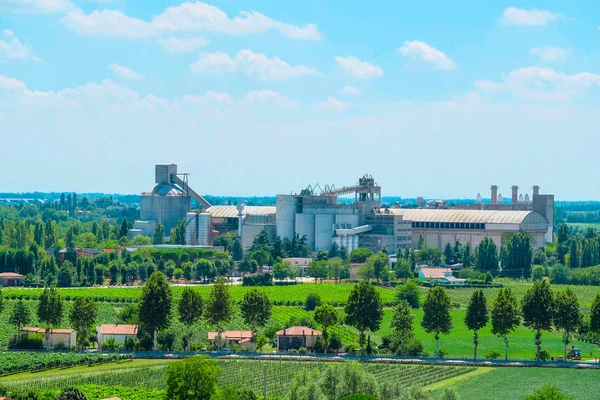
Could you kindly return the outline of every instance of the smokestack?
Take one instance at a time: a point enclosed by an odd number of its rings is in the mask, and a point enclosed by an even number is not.
[[[539,195],[540,186],[538,185],[534,185],[533,188],[533,195]]]
[[[511,187],[512,191],[512,204],[515,205],[518,203],[518,191],[519,187],[514,185]]]
[[[490,189],[491,189],[491,203],[492,205],[496,205],[497,203],[498,194],[497,196],[498,186],[496,185],[492,185]]]
[[[423,197],[417,197],[417,206],[418,208],[422,208],[423,204]]]

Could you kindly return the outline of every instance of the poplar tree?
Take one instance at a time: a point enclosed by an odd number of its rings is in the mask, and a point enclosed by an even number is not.
[[[164,226],[161,221],[158,221],[155,227],[155,229],[153,235],[153,244],[158,245],[163,244],[164,242]]]
[[[222,325],[230,321],[234,313],[234,305],[227,284],[227,280],[222,277],[218,277],[213,287],[210,295],[205,305],[205,316],[207,321],[217,329],[217,350],[220,349]]]
[[[39,299],[37,312],[38,320],[46,325],[45,339],[46,347],[48,347],[49,336],[51,328],[52,328],[60,324],[63,318],[63,312],[64,304],[59,292],[58,292],[54,286],[49,288],[45,288]]]
[[[90,297],[77,297],[75,300],[69,314],[69,319],[73,328],[78,332],[77,341],[83,352],[88,337],[88,333],[95,323],[97,316],[97,305]]]
[[[453,327],[452,318],[450,314],[451,304],[451,300],[446,291],[446,289],[440,286],[436,286],[429,290],[423,305],[424,316],[421,325],[427,333],[435,332],[436,348],[436,357],[439,357],[439,334],[448,334]]]
[[[508,360],[508,335],[520,325],[521,319],[518,301],[512,292],[510,288],[501,288],[499,291],[497,296],[494,301],[491,312],[492,326],[492,333],[499,336],[503,337],[505,348],[505,360]]]
[[[192,333],[191,326],[201,318],[203,310],[203,300],[200,294],[188,286],[183,290],[181,299],[178,305],[179,319],[186,327],[187,331],[187,350],[190,351],[191,337]]]
[[[263,327],[267,324],[271,316],[272,305],[266,294],[256,289],[254,289],[247,292],[244,296],[244,298],[240,306],[243,319],[247,324],[251,326],[252,334],[252,341],[255,342],[256,340],[258,328]]]
[[[157,339],[158,330],[168,327],[172,301],[172,296],[171,289],[165,276],[162,272],[157,271],[152,274],[143,287],[141,301],[139,317],[141,322],[150,328],[153,332],[153,350],[157,351],[158,346]]]
[[[553,322],[556,329],[562,331],[562,340],[564,344],[564,359],[566,362],[567,356],[567,345],[571,342],[572,336],[582,324],[582,315],[579,307],[579,303],[576,295],[569,287],[564,291],[556,293],[554,316]]]
[[[496,272],[498,269],[498,250],[496,245],[492,239],[486,236],[478,246],[477,246],[475,251],[476,255],[476,267],[478,270],[485,271]]]
[[[465,268],[470,268],[473,264],[472,256],[471,252],[472,252],[471,248],[471,244],[472,243],[468,242],[464,245],[463,249],[462,260],[464,269]]]
[[[474,356],[475,361],[477,358],[478,336],[478,331],[487,325],[488,319],[488,315],[487,302],[483,290],[479,289],[474,291],[471,297],[465,317],[465,324],[469,330],[473,330]]]
[[[327,331],[329,327],[338,323],[339,319],[339,315],[337,311],[334,307],[329,304],[323,304],[316,307],[315,311],[314,318],[316,322],[322,325],[323,329],[324,351],[326,354],[328,349],[329,339]]]
[[[524,325],[528,327],[536,332],[537,361],[540,361],[541,347],[541,339],[542,331],[551,331],[554,314],[554,296],[547,280],[544,279],[535,283],[526,293],[522,302],[522,312]]]
[[[364,355],[365,331],[369,330],[373,332],[379,329],[383,315],[383,306],[380,295],[376,288],[367,281],[363,280],[358,284],[354,286],[349,297],[345,307],[345,312],[346,316],[345,320],[346,324],[354,327],[360,332],[359,341],[361,349],[361,355]]]

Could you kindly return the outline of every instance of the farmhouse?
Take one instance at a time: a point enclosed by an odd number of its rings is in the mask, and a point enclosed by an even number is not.
[[[4,287],[9,286],[20,286],[22,285],[22,281],[23,275],[17,273],[9,272],[2,272],[4,273],[0,273],[0,286]]]
[[[419,271],[419,279],[426,281],[433,281],[445,285],[463,285],[466,283],[466,279],[461,279],[455,278],[452,274],[452,269],[445,267],[438,267],[434,268],[430,267],[422,267]]]
[[[245,347],[251,350],[252,344],[251,346],[252,332],[250,331],[225,331],[221,333],[221,346],[229,347],[233,344]],[[209,342],[215,346],[217,346],[217,332],[208,332],[208,338]]]
[[[305,348],[308,350],[312,349],[317,338],[322,336],[322,332],[303,326],[295,326],[276,332],[277,338],[277,351],[287,351],[293,349]]]
[[[55,348],[60,342],[67,349],[69,349],[77,344],[76,339],[76,334],[75,330],[71,329],[51,329],[48,338],[48,348]],[[27,335],[34,334],[41,334],[46,340],[46,329],[37,327],[24,327],[20,333]]]
[[[134,340],[137,336],[138,330],[138,325],[116,324],[108,324],[106,325],[101,325],[97,327],[97,331],[98,343],[102,344],[104,342],[111,338],[114,338],[115,343],[119,344],[124,343],[127,337],[132,337]]]

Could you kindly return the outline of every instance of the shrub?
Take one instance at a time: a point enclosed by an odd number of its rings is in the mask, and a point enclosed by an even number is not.
[[[543,361],[547,361],[549,360],[551,356],[549,352],[550,351],[545,350],[541,350],[540,353],[540,360]]]
[[[298,349],[298,353],[301,354],[307,354],[307,349],[305,347],[301,347]]]
[[[57,350],[63,350],[67,349],[67,347],[64,341],[59,341],[54,345],[54,349]]]
[[[319,295],[315,293],[309,293],[305,301],[305,309],[308,311],[314,311],[320,304],[321,306],[321,299]]]
[[[8,348],[13,349],[25,349],[29,350],[44,349],[44,337],[40,334],[31,334],[29,335],[16,335],[11,338],[8,344]]]
[[[552,385],[545,385],[538,389],[532,394],[526,397],[525,396],[525,400],[570,400],[574,398],[563,393],[556,386]]]
[[[112,337],[110,337],[110,338],[103,342],[101,345],[102,350],[114,350],[118,347],[117,346],[115,339]]]
[[[446,388],[442,396],[441,400],[458,400],[459,397],[458,396],[454,389],[450,388]]]
[[[398,291],[397,296],[398,301],[405,300],[410,304],[412,308],[416,309],[420,308],[421,303],[420,300],[420,290],[417,284],[412,280],[407,280],[404,284],[398,287]]]
[[[491,350],[484,354],[484,358],[494,360],[499,358],[503,355],[502,354],[499,350]]]
[[[569,283],[570,277],[570,272],[569,268],[561,264],[556,264],[552,266],[550,273],[550,282],[553,284],[565,284]]]
[[[532,273],[532,279],[533,281],[537,281],[542,280],[545,274],[545,268],[539,265],[537,265],[533,268]]]

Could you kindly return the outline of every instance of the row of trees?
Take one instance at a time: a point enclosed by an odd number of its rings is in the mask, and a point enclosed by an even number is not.
[[[561,292],[553,293],[547,280],[542,280],[535,283],[526,293],[520,305],[510,288],[501,288],[489,311],[487,300],[482,290],[475,290],[472,295],[467,310],[464,322],[468,329],[473,331],[474,337],[474,358],[477,358],[478,331],[487,325],[491,314],[492,333],[503,337],[505,345],[505,359],[508,359],[508,335],[522,323],[535,332],[537,359],[541,358],[541,337],[543,331],[550,331],[554,328],[562,332],[562,338],[564,345],[564,357],[567,358],[567,347],[575,333],[581,325],[583,320],[577,297],[571,289],[567,289]],[[428,293],[423,306],[424,314],[422,325],[426,332],[434,332],[436,341],[436,355],[439,355],[439,334],[449,334],[453,326],[452,318],[450,314],[451,306],[451,301],[445,289],[439,286],[431,289]],[[600,296],[597,296],[592,307],[591,318],[591,331],[600,333]]]

